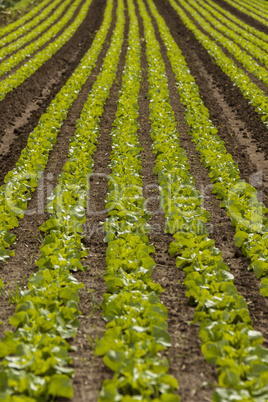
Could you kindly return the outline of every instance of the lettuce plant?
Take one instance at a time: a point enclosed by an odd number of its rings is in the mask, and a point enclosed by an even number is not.
[[[267,211],[263,204],[258,202],[256,189],[251,185],[240,179],[240,173],[236,163],[233,160],[231,154],[227,153],[224,143],[217,134],[217,129],[212,123],[210,119],[208,110],[203,103],[200,97],[198,88],[182,55],[180,50],[176,44],[169,31],[158,17],[158,20],[161,25],[161,35],[164,41],[171,64],[175,75],[181,102],[185,105],[185,120],[188,125],[197,149],[201,155],[201,161],[210,171],[209,175],[213,184],[213,192],[217,194],[217,197],[223,200],[221,206],[227,209],[227,213],[236,229],[235,242],[237,246],[242,247],[244,254],[251,258],[252,263],[248,269],[254,269],[255,274],[259,278],[263,277],[260,289],[263,296],[268,296],[268,290],[267,269],[268,255],[267,250],[265,245],[268,231],[268,221],[265,215]],[[181,17],[189,27],[193,25],[186,15],[174,0],[169,0],[173,7],[179,12]],[[214,47],[214,43],[208,39],[205,45]],[[201,39],[204,35],[199,31]],[[258,247],[255,243],[259,241]],[[251,88],[249,83],[248,91]]]

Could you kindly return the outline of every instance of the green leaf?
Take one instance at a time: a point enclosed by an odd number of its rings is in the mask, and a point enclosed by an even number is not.
[[[65,375],[62,375],[56,374],[51,377],[48,387],[48,394],[54,397],[60,397],[69,398],[69,399],[73,398],[73,391],[70,378]]]
[[[257,278],[261,278],[262,277],[264,273],[268,271],[268,263],[261,260],[256,260],[258,261],[254,261],[250,266],[254,271],[255,274]]]
[[[235,244],[237,247],[241,247],[245,241],[246,240],[248,239],[249,235],[247,232],[241,231],[239,231],[235,234],[234,239]]]

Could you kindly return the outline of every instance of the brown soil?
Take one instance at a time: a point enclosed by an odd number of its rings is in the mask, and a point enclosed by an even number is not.
[[[211,401],[214,386],[217,382],[216,368],[207,364],[200,350],[199,326],[189,324],[193,318],[194,308],[189,305],[184,286],[184,273],[176,268],[176,261],[167,254],[172,237],[164,233],[164,214],[159,208],[157,178],[153,175],[154,157],[151,150],[147,72],[147,67],[144,41],[142,40],[142,82],[139,100],[140,114],[139,121],[140,125],[139,136],[143,149],[142,156],[144,195],[147,200],[147,207],[152,213],[150,238],[155,247],[154,258],[157,264],[153,274],[154,281],[159,282],[164,289],[160,299],[168,309],[168,327],[172,340],[172,347],[165,352],[170,364],[170,373],[178,380],[180,388],[178,392],[184,402]],[[106,218],[105,201],[108,189],[107,176],[110,171],[109,167],[111,147],[110,133],[116,110],[116,102],[121,83],[127,44],[125,40],[120,60],[117,77],[113,86],[101,120],[100,135],[94,158],[94,173],[91,179],[84,243],[90,250],[84,264],[89,266],[88,271],[75,273],[78,280],[84,283],[85,288],[80,295],[80,327],[76,336],[70,343],[78,349],[73,355],[73,365],[75,369],[73,402],[95,402],[103,380],[113,375],[100,358],[94,355],[94,351],[88,339],[89,335],[95,345],[96,337],[101,337],[106,327],[101,315],[102,296],[105,291],[104,278],[106,245],[103,240],[104,234],[101,224]],[[259,196],[267,203],[268,154],[267,131],[260,118],[229,79],[219,68],[182,23],[167,0],[155,0],[156,5],[169,26],[174,37],[182,51],[199,87],[201,96],[210,113],[211,118],[241,171],[241,177],[255,185],[259,191]],[[33,129],[51,101],[70,76],[91,44],[95,33],[101,24],[105,4],[105,0],[93,0],[87,18],[68,43],[24,83],[8,95],[0,104],[0,139],[0,184],[8,171],[13,168]],[[9,327],[8,320],[15,308],[10,299],[17,285],[24,286],[30,274],[36,271],[35,262],[39,255],[40,237],[38,228],[47,217],[44,211],[46,197],[57,184],[56,178],[67,159],[69,139],[74,134],[76,121],[99,70],[109,45],[113,24],[96,66],[70,110],[67,118],[62,127],[37,191],[33,195],[26,215],[14,232],[17,236],[17,243],[12,247],[17,254],[6,264],[0,264],[1,276],[10,291],[0,295],[0,320],[3,324],[0,328],[0,337]],[[237,289],[247,300],[254,328],[263,332],[266,347],[268,342],[268,324],[267,301],[258,292],[259,282],[252,272],[247,271],[249,261],[233,243],[234,230],[224,210],[220,208],[220,201],[212,194],[208,171],[201,165],[199,155],[188,133],[188,128],[184,121],[184,108],[180,102],[173,73],[162,42],[156,29],[166,67],[171,101],[178,124],[182,147],[186,150],[196,186],[204,197],[204,206],[211,214],[211,221],[208,225],[211,237],[222,251],[224,260],[234,275]],[[126,24],[125,39],[128,28]],[[140,20],[142,38],[142,25]]]

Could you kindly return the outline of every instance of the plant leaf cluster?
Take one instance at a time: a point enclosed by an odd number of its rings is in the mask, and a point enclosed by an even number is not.
[[[210,215],[204,211],[200,216],[201,195],[194,187],[194,179],[189,173],[189,167],[184,150],[180,148],[179,138],[173,113],[169,104],[169,96],[164,64],[161,60],[161,54],[159,46],[155,40],[148,49],[147,54],[149,65],[149,84],[150,82],[150,66],[152,73],[156,70],[155,60],[162,64],[161,74],[150,92],[150,118],[153,124],[151,131],[153,141],[153,149],[156,155],[156,166],[155,170],[159,177],[160,193],[163,208],[168,222],[170,214],[176,209],[179,216],[191,216],[191,225],[175,225],[173,228],[167,224],[167,232],[172,233],[175,240],[170,246],[170,254],[177,257],[177,266],[185,272],[185,285],[187,290],[186,294],[192,304],[196,306],[196,310],[193,323],[200,321],[200,330],[199,335],[202,342],[202,351],[207,361],[212,364],[218,366],[218,376],[220,388],[216,390],[213,397],[215,401],[226,401],[228,396],[232,395],[233,400],[248,401],[264,401],[268,395],[268,391],[266,379],[268,374],[268,351],[262,346],[263,338],[261,333],[253,329],[245,299],[238,293],[227,265],[223,262],[220,250],[216,248],[213,240],[209,239],[205,224]],[[175,46],[165,22],[159,14],[152,0],[148,0],[149,7],[158,24],[159,30],[165,44],[171,48]],[[154,87],[159,87],[162,97],[154,94]],[[167,182],[177,185],[169,185],[169,191],[165,191]],[[156,104],[161,104],[162,113],[158,113],[159,108]],[[183,69],[183,65],[177,56],[176,60]],[[188,184],[190,191],[185,191]],[[164,82],[166,87],[161,88]],[[185,83],[181,80],[181,86]]]
[[[30,26],[25,28],[25,25],[5,36],[4,38],[0,39],[0,44],[1,48],[0,53],[0,60],[4,58],[6,55],[11,53],[28,42],[29,40],[34,39],[35,36],[38,35],[39,29],[39,25],[42,26],[46,24],[46,22],[50,20],[51,17],[47,18],[50,13],[54,9],[58,6],[60,2],[59,0],[55,0],[47,7],[42,10],[35,19],[34,23],[35,29],[31,31],[32,20]],[[5,45],[9,43],[9,42],[13,42],[8,45],[10,46],[2,47]],[[39,31],[41,33],[45,28]],[[41,23],[45,18],[45,20],[41,25]],[[46,26],[49,27],[50,23]],[[64,8],[60,11],[62,12]],[[57,10],[54,11],[57,13]]]
[[[238,67],[234,61],[227,57],[218,45],[207,36],[201,32],[178,4],[174,0],[170,0],[171,4],[180,16],[186,26],[191,30],[198,40],[204,47],[222,70],[222,71],[228,75],[234,84],[234,85],[238,87],[246,99],[255,107],[255,111],[262,116],[261,118],[265,125],[267,125],[268,117],[268,100],[265,94],[256,84],[252,82],[248,75],[244,73],[242,69]],[[186,8],[188,7],[184,0],[180,0],[181,4]]]
[[[102,306],[104,319],[108,321],[104,336],[97,344],[95,352],[103,357],[105,364],[115,373],[112,380],[105,380],[98,401],[168,401],[173,402],[180,400],[173,392],[178,387],[176,379],[168,374],[168,361],[159,354],[170,345],[170,337],[167,331],[167,311],[160,301],[161,286],[154,283],[150,277],[155,264],[150,255],[155,249],[149,242],[147,234],[150,229],[147,222],[150,217],[145,208],[145,200],[142,193],[141,162],[140,155],[142,149],[139,143],[137,132],[139,126],[137,120],[139,113],[138,108],[141,74],[139,27],[132,0],[128,0],[128,6],[130,22],[129,28],[128,49],[119,97],[117,104],[117,110],[112,132],[111,174],[109,178],[109,193],[107,199],[108,218],[105,223],[106,237],[108,244],[106,257],[107,269],[104,277],[107,287]]]
[[[226,2],[243,13],[262,23],[264,25],[268,26],[268,24],[267,19],[263,18],[259,15],[256,12],[256,6],[250,7],[247,5],[240,2],[230,0],[226,0]]]

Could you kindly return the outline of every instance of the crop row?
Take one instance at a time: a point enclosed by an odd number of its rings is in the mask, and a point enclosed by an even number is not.
[[[25,15],[14,22],[0,29],[0,38],[6,35],[12,31],[15,30],[19,29],[19,35],[23,34],[25,32],[32,27],[31,26],[33,19],[32,21],[31,21],[27,24],[26,22],[31,19],[49,4],[51,0],[45,0],[39,4]],[[2,40],[1,42],[0,41],[2,47]]]
[[[251,2],[251,6],[252,5],[256,6],[255,5],[263,7],[267,10],[268,6],[267,8],[267,2],[265,0],[255,1],[257,0],[252,0]]]
[[[235,1],[231,0],[225,0],[226,2],[238,10],[247,15],[260,22],[264,25],[268,26],[268,20],[263,18],[255,12],[250,11],[250,10],[239,3]]]
[[[50,27],[51,24],[58,19],[63,12],[66,7],[72,0],[67,0],[61,4],[52,14],[49,18],[46,18],[44,22],[36,27],[27,34],[21,37],[12,43],[0,49],[0,60],[1,60],[8,55],[22,47],[39,35],[45,30]],[[28,57],[31,53],[30,49],[27,46],[27,51],[25,48],[25,53]],[[60,0],[56,0],[54,7],[60,2]],[[3,75],[2,69],[1,65],[1,75]],[[24,57],[22,60],[25,58],[25,54]],[[35,48],[38,49],[38,47]]]
[[[254,59],[249,56],[249,54],[258,59],[267,67],[268,67],[267,53],[258,46],[258,45],[250,43],[248,36],[251,36],[248,34],[246,39],[237,33],[238,31],[236,25],[233,30],[223,24],[208,11],[204,10],[203,6],[199,6],[197,2],[193,0],[188,3],[205,17],[209,24],[203,25],[204,20],[198,17],[198,21],[202,27],[206,30],[240,62],[242,63],[245,68],[259,79],[265,84],[268,85],[268,78],[267,69],[260,66]],[[225,35],[222,35],[210,27],[210,25],[223,33]],[[226,35],[232,42],[225,38]],[[268,48],[268,44],[266,43],[266,51]],[[246,51],[241,50],[240,47],[246,50]],[[246,31],[240,30],[244,33]],[[254,39],[255,37],[251,35]],[[238,47],[235,43],[239,45]]]
[[[216,9],[211,6],[215,4],[210,1],[207,3],[202,0],[197,0],[200,5],[205,8],[211,13],[220,21],[228,27],[240,35],[248,41],[252,42],[254,44],[258,47],[268,52],[268,42],[267,44],[268,39],[267,35],[244,23],[240,20],[236,19],[236,17],[233,18],[233,22],[230,20],[231,14],[225,11],[219,7],[215,5]],[[221,14],[224,12],[225,16]],[[239,20],[239,25],[238,23]]]
[[[25,60],[42,46],[55,36],[70,20],[73,16],[77,10],[82,0],[76,0],[70,7],[65,15],[61,20],[54,25],[51,26],[49,30],[37,39],[27,46],[11,56],[1,63],[0,68],[1,68],[0,75],[1,76],[5,74],[11,70],[21,62]],[[54,20],[54,14],[58,18],[62,12],[69,0],[66,0],[57,10],[52,16],[51,19]],[[92,0],[90,1],[88,6],[91,4]],[[53,54],[52,51],[50,58]],[[50,21],[50,25],[53,23]],[[62,45],[66,42],[64,41]]]
[[[140,40],[138,23],[132,0],[128,0],[129,20],[129,28],[128,47],[116,114],[111,135],[112,139],[111,170],[109,177],[109,193],[106,200],[106,207],[108,211],[108,217],[104,225],[108,244],[106,256],[107,269],[104,275],[107,291],[103,297],[103,316],[107,323],[104,335],[97,345],[96,353],[102,356],[105,363],[115,374],[112,380],[105,380],[98,401],[121,401],[148,400],[177,402],[180,398],[172,393],[178,387],[177,381],[168,373],[168,361],[159,354],[170,345],[170,337],[167,331],[167,310],[161,303],[159,298],[162,288],[151,279],[151,274],[156,262],[149,256],[155,249],[149,242],[147,234],[150,230],[147,220],[152,216],[146,211],[141,174],[141,146],[138,139],[138,125],[139,108],[138,103],[141,79]]]
[[[185,283],[187,295],[196,306],[194,322],[200,321],[200,336],[202,343],[202,352],[209,363],[219,366],[218,375],[220,388],[215,391],[214,401],[241,400],[257,400],[261,395],[263,401],[267,395],[266,375],[268,367],[267,359],[268,353],[261,345],[263,341],[262,334],[253,330],[246,302],[238,293],[227,265],[223,262],[220,250],[216,248],[213,240],[209,239],[205,224],[209,218],[209,213],[202,208],[202,197],[195,187],[193,178],[189,173],[189,166],[185,151],[181,148],[173,112],[169,104],[169,92],[159,45],[153,36],[151,22],[144,8],[142,15],[145,22],[145,37],[147,45],[147,54],[149,65],[149,87],[151,132],[156,160],[155,172],[159,178],[161,203],[167,219],[166,231],[172,234],[175,240],[170,247],[171,256],[177,256],[177,266],[185,272]],[[203,118],[204,107],[199,100],[199,108],[193,100],[192,89],[196,99],[199,91],[193,84],[193,79],[188,72],[187,67],[164,21],[158,12],[152,0],[147,0],[151,11],[156,20],[160,33],[165,45],[176,76],[182,101],[186,107],[186,122],[190,111],[195,113],[196,119],[194,126],[197,132],[198,121]],[[215,136],[205,129],[200,135],[207,133],[211,141]],[[156,82],[151,79],[155,74]],[[263,373],[258,370],[261,365]],[[151,33],[148,38],[147,30]],[[156,93],[155,88],[160,89]],[[194,130],[191,124],[192,134]]]
[[[29,28],[25,25],[20,27],[20,28],[15,31],[4,37],[0,40],[0,47],[1,47],[8,44],[16,39],[22,35],[30,29],[34,28],[36,29],[35,25],[38,25],[42,20],[46,19],[51,12],[58,6],[59,2],[59,0],[55,0],[47,7],[34,19],[28,23]]]
[[[243,1],[239,1],[239,5],[244,7],[247,11],[247,13],[250,11],[254,13],[258,16],[264,17],[266,19],[268,18],[267,3],[264,7],[260,2],[258,3],[254,3],[250,0],[241,0]],[[237,0],[233,0],[236,2],[237,4]]]
[[[262,39],[262,41],[257,43],[260,47],[263,47],[262,43],[268,41],[267,35],[263,32],[245,23],[234,15],[219,6],[211,0],[207,0],[207,4],[208,4],[221,13],[221,15],[224,14],[228,19],[229,20],[240,26],[249,33],[253,34],[253,35]]]
[[[58,180],[58,185],[48,199],[47,210],[51,217],[39,228],[45,233],[37,263],[38,271],[30,277],[28,289],[20,293],[15,313],[9,322],[18,329],[13,333],[9,331],[0,344],[0,355],[3,359],[1,363],[1,396],[7,398],[11,395],[17,395],[16,401],[39,402],[48,401],[56,397],[72,398],[73,394],[69,376],[73,373],[72,369],[65,366],[71,362],[67,351],[71,349],[66,340],[76,335],[79,313],[78,304],[79,300],[78,291],[82,287],[71,274],[71,270],[85,269],[82,265],[82,259],[88,253],[81,242],[89,189],[89,178],[93,168],[92,156],[95,150],[99,133],[99,124],[105,102],[116,75],[117,66],[124,37],[124,12],[123,1],[119,0],[116,25],[112,36],[111,43],[103,63],[102,68],[91,90],[80,117],[77,122],[75,135],[70,139],[69,157]],[[110,18],[112,0],[109,0],[106,11],[106,20]]]
[[[252,82],[248,76],[242,69],[238,68],[234,61],[227,57],[219,46],[207,36],[200,31],[197,27],[190,19],[179,5],[173,0],[169,1],[189,30],[192,31],[196,38],[208,52],[222,70],[240,90],[246,99],[248,99],[252,105],[256,108],[255,111],[261,115],[261,118],[265,125],[267,125],[268,117],[268,98],[260,88]],[[183,0],[181,0],[181,4],[188,6]]]
[[[200,98],[197,85],[190,73],[183,57],[180,51],[173,40],[173,47],[170,57],[173,57],[171,64],[176,77],[178,88],[181,98],[182,103],[186,106],[185,120],[191,129],[190,134],[192,135],[198,150],[201,154],[201,160],[205,167],[209,168],[211,181],[215,183],[213,187],[213,192],[216,193],[218,198],[223,199],[221,206],[226,208],[232,222],[236,229],[235,242],[251,260],[251,264],[249,269],[253,269],[257,277],[259,278],[268,276],[268,254],[266,246],[266,238],[268,238],[268,222],[265,216],[266,210],[262,204],[258,202],[256,189],[249,184],[241,180],[239,170],[231,155],[227,153],[224,143],[217,134],[217,130],[210,121],[208,111],[205,107]],[[264,296],[268,295],[267,288],[268,278],[262,279],[261,292]],[[184,19],[185,15],[173,0],[169,1]],[[176,51],[177,62],[173,55],[171,54]],[[185,23],[190,22],[186,16]],[[185,81],[187,85],[178,84]],[[184,70],[181,65],[185,66]]]
[[[23,82],[48,60],[69,40],[86,17],[89,7],[93,0],[86,0],[82,6],[75,20],[65,29],[63,33],[46,47],[35,55],[25,64],[1,82],[0,83],[0,100],[3,100],[7,93],[11,91]],[[76,0],[70,8],[68,13],[62,18],[60,22],[52,26],[48,32],[43,36],[46,38],[51,37],[61,29],[70,18],[72,13],[76,11],[78,4],[82,0]],[[25,49],[22,49],[20,53],[23,58],[27,57],[27,53],[25,53]],[[31,43],[30,48],[35,46],[36,42]],[[11,58],[5,63],[9,64]]]
[[[180,4],[185,8],[196,22],[199,23],[203,30],[207,31],[219,44],[225,48],[252,74],[258,79],[268,86],[268,76],[267,69],[259,65],[249,54],[234,43],[234,42],[238,42],[240,46],[246,48],[248,52],[254,55],[254,57],[261,58],[265,65],[268,66],[266,53],[256,47],[256,46],[245,40],[222,24],[216,19],[212,17],[210,13],[206,12],[193,1],[187,2],[183,0],[179,0]],[[194,5],[197,10],[203,14],[210,23],[210,24],[195,11],[189,4]],[[211,26],[212,25],[219,30],[223,31],[225,35],[232,39],[231,41]]]
[[[46,112],[41,117],[37,126],[29,136],[27,144],[16,164],[16,167],[9,172],[5,178],[5,183],[0,189],[0,260],[5,261],[14,253],[7,249],[15,240],[15,236],[10,234],[10,230],[18,225],[18,217],[22,218],[24,212],[27,208],[28,201],[31,197],[31,192],[38,186],[38,178],[40,178],[48,160],[49,153],[52,149],[56,141],[57,135],[64,120],[66,119],[68,111],[89,76],[96,62],[102,47],[112,20],[112,5],[110,0],[103,23],[94,40],[90,48],[81,61],[79,65],[67,82],[51,103]]]

